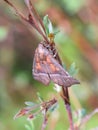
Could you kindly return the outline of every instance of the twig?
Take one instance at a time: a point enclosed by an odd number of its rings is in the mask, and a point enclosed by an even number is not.
[[[30,0],[29,0],[29,4],[31,7],[31,11],[36,15],[34,15],[39,22],[45,34],[46,34],[46,31],[43,23],[40,17],[33,6]],[[25,0],[25,2],[28,2],[28,0]]]
[[[26,17],[19,11],[17,9],[9,0],[3,0],[14,9],[16,13],[20,18],[26,22],[27,22],[37,30],[47,43],[49,43],[48,39],[45,35],[45,33],[44,35],[45,31],[44,32],[43,34],[42,28],[43,30],[44,30],[44,27],[42,26],[44,26],[41,21],[41,20],[38,16],[38,14],[37,16],[37,20],[35,17],[35,15],[37,14],[34,8],[33,5],[32,5],[30,0],[25,0],[26,2],[26,3],[29,13],[28,17]],[[40,24],[40,26],[41,24],[42,30],[38,24],[39,22]],[[36,14],[34,15],[35,14],[33,14],[34,12]],[[33,9],[33,12],[32,11]]]
[[[74,126],[72,117],[72,113],[70,104],[70,100],[69,96],[68,87],[62,86],[62,94],[59,95],[62,97],[62,98],[64,102],[68,116],[70,126],[70,130],[74,130]],[[63,65],[62,64],[61,60],[58,54],[57,55],[56,59],[58,60],[59,64]]]
[[[83,125],[89,121],[91,117],[95,115],[97,112],[98,114],[98,109],[97,107],[94,111],[84,117],[81,121],[79,127],[82,125]]]
[[[66,110],[68,115],[70,126],[70,130],[74,130],[73,120],[72,117],[72,113],[71,109],[69,96],[68,89],[69,88],[62,87],[63,94],[62,98],[65,104]],[[66,98],[65,99],[65,97],[66,97]]]
[[[47,122],[47,118],[46,109],[44,112],[44,117],[41,130],[44,130],[46,128]]]
[[[31,26],[33,24],[38,32],[39,32],[48,43],[48,40],[44,33],[45,33],[45,28],[43,26],[45,26],[42,24],[41,19],[38,17],[38,14],[36,12],[30,0],[25,0],[29,12],[29,19],[30,21],[29,22],[31,23]],[[43,30],[44,30],[44,33],[43,32],[38,24],[38,21],[40,24]],[[36,14],[34,15],[34,13]],[[35,17],[35,16],[37,16]],[[37,17],[37,18],[36,18]]]

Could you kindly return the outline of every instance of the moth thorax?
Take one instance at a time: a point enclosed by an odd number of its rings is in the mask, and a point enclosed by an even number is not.
[[[53,44],[54,42],[54,35],[55,34],[51,33],[48,35],[49,41],[50,39],[50,44]]]

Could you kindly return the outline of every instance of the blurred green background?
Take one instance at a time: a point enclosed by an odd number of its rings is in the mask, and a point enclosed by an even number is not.
[[[60,104],[58,110],[50,116],[48,125],[46,130],[61,130],[68,129],[69,125],[67,116],[62,99],[60,97],[54,90],[52,85],[46,87],[40,83],[34,80],[32,76],[32,65],[33,61],[34,51],[38,44],[42,39],[38,33],[32,28],[25,23],[22,22],[15,14],[14,10],[9,7],[3,0],[1,0],[0,3],[0,130],[15,130],[22,129],[26,130],[25,124],[29,124],[28,123],[25,117],[20,118],[16,120],[12,120],[14,116],[20,108],[24,107],[24,101],[32,101],[37,102],[37,97],[36,93],[40,92],[44,99],[48,100],[52,97],[58,98]],[[47,14],[53,23],[53,25],[59,29],[60,31],[55,38],[56,45],[60,56],[67,69],[68,69],[73,62],[75,62],[76,66],[79,70],[78,75],[77,73],[76,78],[80,80],[81,84],[79,85],[75,85],[69,89],[70,93],[70,97],[72,105],[72,112],[82,109],[86,110],[86,114],[88,114],[98,107],[98,1],[96,0],[81,0],[83,1],[75,0],[32,0],[32,2],[36,8],[41,17]],[[88,121],[82,129],[85,130],[93,130],[98,129],[98,114],[96,114]],[[25,5],[23,0],[19,0],[15,1],[13,0],[9,0],[15,4],[18,9],[24,13],[22,14],[27,14],[27,9]],[[40,130],[41,122],[41,117],[38,117],[34,122],[35,129]]]

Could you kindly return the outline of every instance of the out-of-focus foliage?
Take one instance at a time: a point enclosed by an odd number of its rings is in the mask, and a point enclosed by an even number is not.
[[[25,23],[24,23],[16,16],[14,11],[2,0],[0,3],[0,130],[5,130],[12,129],[16,130],[19,129],[29,129],[29,125],[26,125],[26,128],[24,124],[28,124],[25,117],[15,120],[13,118],[16,112],[21,108],[22,108],[25,101],[37,101],[37,92],[39,92],[43,95],[44,99],[49,99],[52,97],[56,97],[59,101],[60,104],[58,110],[53,113],[52,114],[49,119],[49,124],[48,122],[47,130],[59,130],[68,129],[69,125],[67,114],[65,110],[64,105],[59,96],[54,90],[52,84],[48,87],[46,87],[40,83],[34,80],[32,76],[32,66],[34,51],[38,43],[42,40],[36,31]],[[65,68],[70,70],[70,66],[74,61],[76,64],[76,68],[78,68],[78,74],[76,74],[77,79],[79,79],[82,85],[74,86],[68,90],[70,90],[70,96],[72,105],[72,109],[73,113],[84,108],[87,114],[95,109],[98,105],[98,17],[98,0],[87,0],[83,1],[75,0],[52,0],[48,1],[42,0],[32,0],[32,1],[41,17],[48,15],[56,29],[59,28],[60,32],[56,34],[55,40],[57,49],[65,67]],[[93,130],[94,128],[98,128],[98,114],[96,114],[91,118],[90,118],[83,128],[83,130]],[[27,11],[25,6],[24,1],[18,1],[10,0],[15,4],[17,8],[27,15]],[[34,123],[33,129],[36,128],[39,130],[42,122],[40,115],[33,123]]]

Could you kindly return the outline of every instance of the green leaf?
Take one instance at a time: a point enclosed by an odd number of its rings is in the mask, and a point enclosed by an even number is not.
[[[49,109],[50,112],[52,112],[58,108],[58,103],[56,103],[52,105]]]
[[[26,130],[32,130],[30,126],[26,124],[25,126]]]
[[[34,124],[33,120],[29,120],[30,125],[32,129],[32,130],[36,129],[34,128]]]
[[[25,128],[28,130],[34,130],[35,129],[34,126],[33,120],[28,120],[29,122],[28,126],[26,123]]]
[[[44,100],[41,96],[39,92],[37,92],[37,95],[40,101],[43,102]]]
[[[28,101],[27,101],[24,103],[28,106],[35,106],[36,104],[36,103]]]
[[[82,118],[87,114],[86,111],[86,109],[82,108],[79,112],[79,117]]]
[[[45,17],[44,15],[43,21],[46,31],[47,36],[51,33],[53,33],[53,28],[52,23],[49,18],[47,14]]]
[[[60,31],[61,30],[58,30],[57,28],[52,31],[54,31],[54,35],[58,34]]]
[[[72,76],[78,73],[78,69],[76,69],[76,64],[74,63],[72,63],[68,71],[71,76],[72,74]]]

